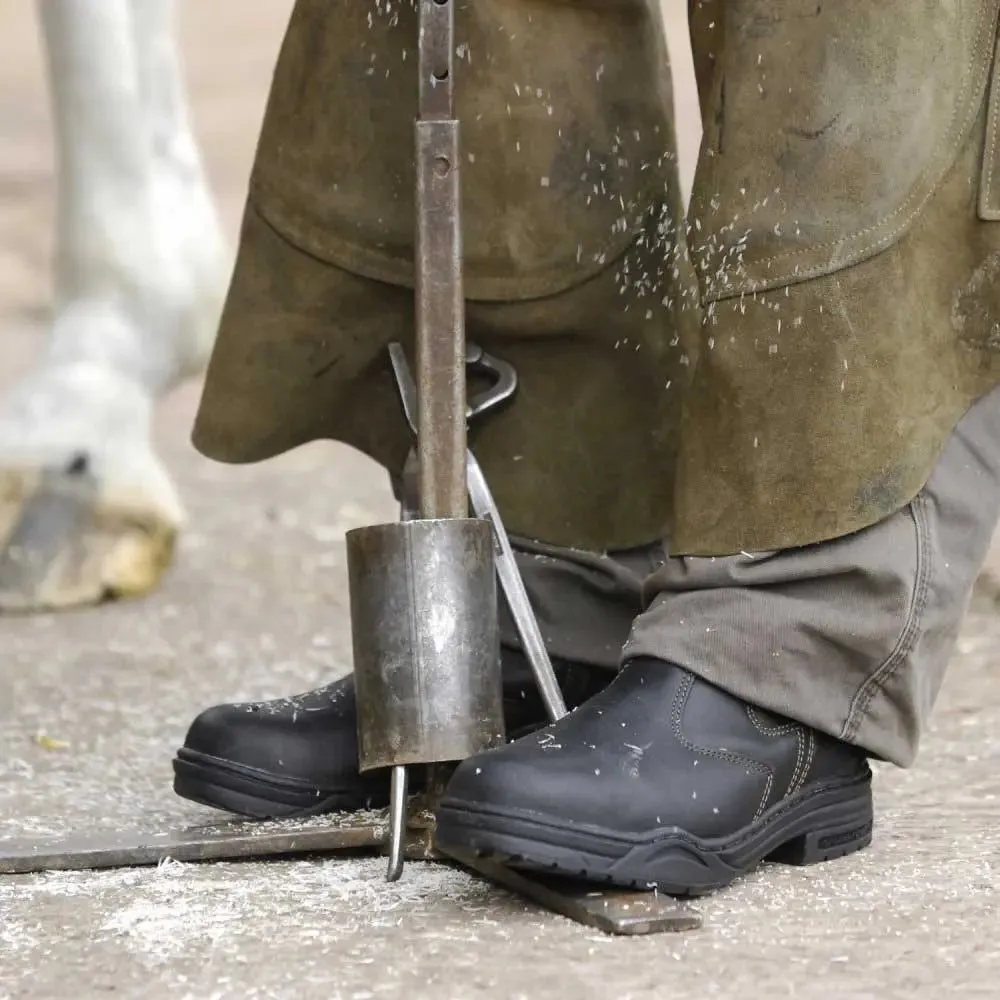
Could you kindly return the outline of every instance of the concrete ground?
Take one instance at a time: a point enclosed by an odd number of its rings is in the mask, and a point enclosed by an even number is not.
[[[860,856],[810,870],[770,867],[700,905],[706,926],[687,935],[616,940],[550,916],[456,870],[414,863],[395,886],[382,882],[383,862],[368,860],[162,866],[158,869],[0,878],[0,1000],[118,997],[123,1000],[285,998],[328,1000],[522,998],[798,998],[995,997],[1000,995],[1000,617],[983,605],[972,612],[917,768],[877,775],[878,824],[874,846]],[[381,476],[368,462],[337,446],[312,446],[259,467],[229,469],[200,459],[186,441],[198,389],[190,387],[170,400],[162,412],[159,443],[178,477],[192,517],[176,567],[161,592],[147,600],[87,612],[0,621],[0,840],[122,828],[148,830],[215,819],[216,815],[175,800],[170,789],[170,758],[193,714],[215,701],[283,695],[328,679],[350,664],[343,530],[396,515]],[[49,134],[31,4],[4,3],[0,44],[0,324],[4,332],[1,390],[38,349],[46,304],[52,190]],[[195,112],[228,225],[234,232],[269,73],[289,5],[288,0],[180,0]],[[688,120],[687,150],[696,132]]]

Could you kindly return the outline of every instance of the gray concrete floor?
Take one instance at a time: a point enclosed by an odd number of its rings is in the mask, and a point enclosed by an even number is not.
[[[632,940],[613,939],[553,917],[454,869],[415,864],[391,887],[376,860],[163,866],[144,870],[0,877],[0,998],[173,998],[474,999],[758,997],[995,997],[1000,995],[1000,664],[1000,618],[984,606],[971,615],[918,766],[877,775],[878,828],[870,851],[817,869],[768,868],[700,905],[705,929],[684,935]],[[232,469],[201,460],[185,441],[198,391],[192,386],[172,398],[161,415],[159,441],[181,483],[192,519],[175,569],[160,592],[148,600],[86,612],[0,621],[0,840],[92,830],[152,830],[218,818],[173,798],[169,760],[193,714],[215,701],[284,695],[328,679],[350,664],[343,533],[346,528],[396,516],[380,474],[368,462],[335,446],[312,446],[259,467]],[[51,202],[50,147],[31,5],[7,3],[0,38],[0,320],[4,334],[0,389],[37,350],[46,299]],[[228,224],[234,231],[270,66],[289,4],[259,0],[181,3],[196,112]]]

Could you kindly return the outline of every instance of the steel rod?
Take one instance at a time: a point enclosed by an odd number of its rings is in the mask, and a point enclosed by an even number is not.
[[[458,123],[454,117],[454,0],[419,0],[419,115],[415,128],[416,164],[416,366],[420,513],[423,518],[467,517],[468,503],[465,478],[466,426],[466,371],[459,178]]]

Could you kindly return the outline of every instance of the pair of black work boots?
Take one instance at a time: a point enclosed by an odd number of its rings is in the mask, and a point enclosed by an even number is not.
[[[873,819],[870,771],[863,750],[754,707],[672,663],[646,658],[629,660],[616,676],[587,665],[556,661],[554,665],[570,714],[550,726],[525,658],[504,648],[502,664],[507,746],[465,760],[455,771],[436,817],[439,844],[492,857],[514,866],[624,887],[652,888],[678,895],[700,894],[722,886],[767,859],[805,865],[850,854],[870,843]],[[220,705],[197,716],[174,762],[176,792],[187,799],[249,817],[292,817],[386,805],[389,788],[388,773],[359,774],[353,677],[349,676],[306,694],[264,703]]]

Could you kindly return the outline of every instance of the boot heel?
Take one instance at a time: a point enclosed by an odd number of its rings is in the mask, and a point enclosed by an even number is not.
[[[843,804],[839,807],[840,817],[814,817],[818,821],[815,829],[797,836],[786,842],[770,854],[767,860],[782,864],[802,866],[820,863],[846,856],[869,846],[872,840],[873,826],[872,804],[869,796],[866,802],[853,804],[845,813]]]

